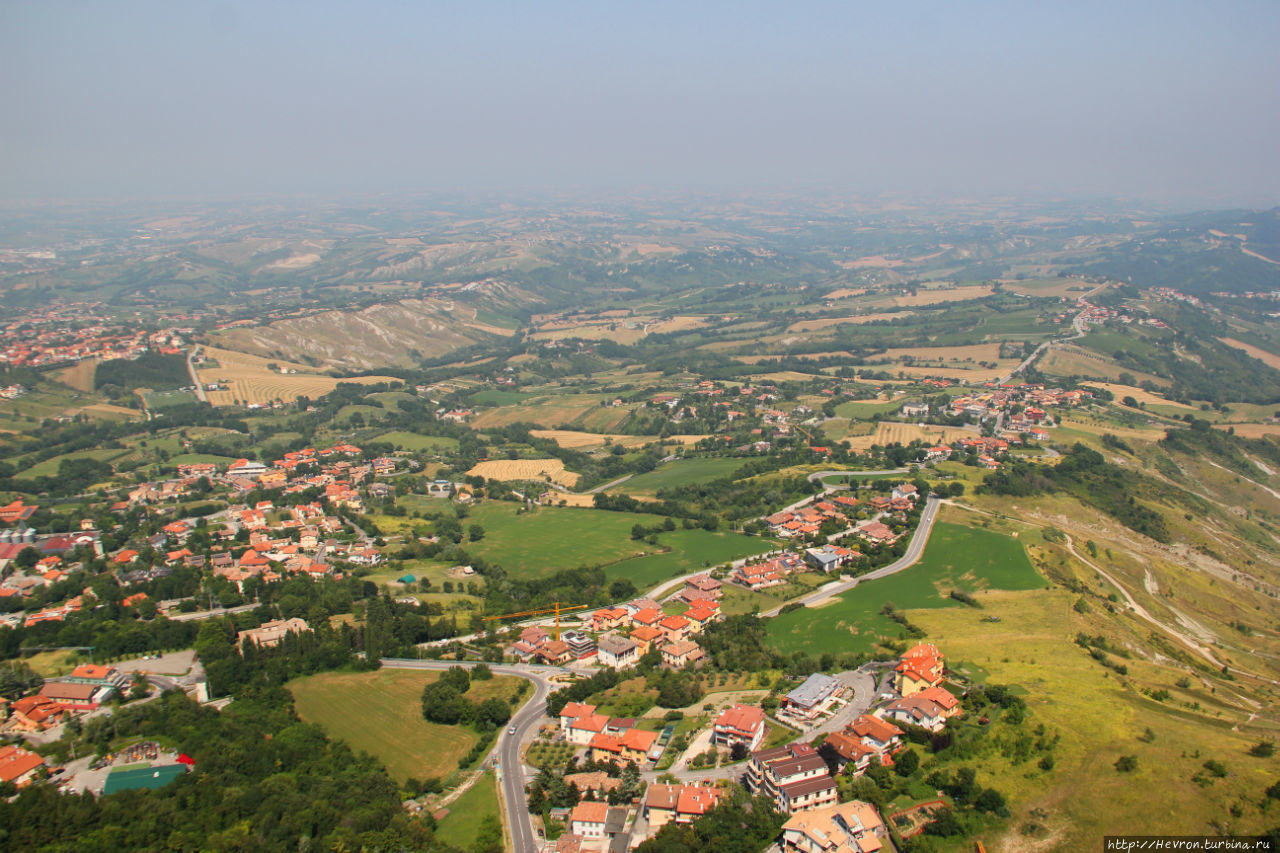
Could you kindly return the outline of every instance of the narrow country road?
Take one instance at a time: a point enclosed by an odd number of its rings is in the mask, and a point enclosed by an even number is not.
[[[904,555],[894,562],[854,579],[828,584],[809,594],[793,601],[788,604],[798,603],[804,606],[847,592],[863,582],[883,578],[901,571],[916,563],[920,558],[929,539],[939,506],[938,498],[930,496],[921,515],[919,523]],[[780,606],[761,614],[765,618],[776,616],[782,610]]]
[[[202,402],[208,402],[207,395],[199,379],[198,374],[194,366],[194,358],[198,353],[200,347],[198,345],[187,351],[186,361],[189,374],[198,400]]]

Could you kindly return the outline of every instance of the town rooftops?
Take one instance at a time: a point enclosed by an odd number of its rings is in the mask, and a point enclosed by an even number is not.
[[[0,747],[0,781],[13,782],[45,763],[41,756],[17,746],[12,745]]]
[[[597,706],[583,703],[573,702],[568,702],[563,708],[559,716],[563,718],[567,718],[572,719],[587,715],[593,714],[596,710]]]

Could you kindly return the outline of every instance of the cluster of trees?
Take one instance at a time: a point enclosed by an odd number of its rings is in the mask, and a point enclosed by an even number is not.
[[[584,799],[592,799],[597,796],[595,792],[581,792],[574,784],[566,782],[565,777],[568,773],[604,771],[609,777],[618,779],[620,784],[607,794],[606,799],[611,804],[630,803],[632,799],[642,796],[646,787],[641,778],[639,770],[633,762],[620,763],[607,761],[579,761],[571,756],[562,768],[545,765],[528,788],[528,809],[531,814],[542,814],[545,819],[551,808],[570,808]]]
[[[786,819],[785,815],[777,811],[770,799],[764,796],[749,797],[743,789],[734,786],[717,806],[693,823],[685,824],[670,822],[637,848],[637,853],[701,853],[712,850],[722,853],[757,853],[771,843],[778,835]]]
[[[65,794],[48,785],[30,785],[12,798],[0,799],[0,836],[10,849],[102,851],[144,849],[297,851],[301,845],[318,849],[421,850],[446,853],[452,849],[434,839],[429,822],[410,820],[401,807],[398,787],[375,760],[325,736],[318,726],[302,724],[294,714],[288,692],[277,684],[256,684],[239,689],[236,701],[223,711],[202,707],[176,691],[158,700],[117,710],[111,718],[91,722],[82,737],[87,748],[104,752],[115,738],[134,736],[164,739],[195,759],[194,771],[155,791],[135,790],[104,796]]]
[[[462,723],[474,725],[480,731],[491,731],[507,723],[511,716],[510,705],[494,696],[476,704],[465,695],[470,688],[472,679],[481,680],[491,679],[492,675],[487,666],[480,664],[470,673],[464,667],[451,667],[437,680],[424,687],[421,700],[423,716],[427,721],[449,725]]]

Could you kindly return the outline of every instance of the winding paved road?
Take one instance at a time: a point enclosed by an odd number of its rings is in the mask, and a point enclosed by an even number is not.
[[[798,603],[807,607],[814,603],[851,590],[862,582],[885,577],[901,571],[916,563],[921,556],[930,536],[940,503],[937,497],[929,497],[921,515],[919,523],[904,555],[894,562],[866,574],[850,580],[828,584],[807,595],[787,603],[791,604]],[[782,610],[781,606],[761,614],[765,618],[776,616]]]
[[[513,716],[506,731],[500,734],[488,758],[496,756],[513,852],[518,853],[536,853],[539,847],[527,807],[525,788],[526,781],[524,767],[520,758],[521,745],[534,732],[545,711],[546,698],[555,686],[549,679],[552,675],[569,673],[563,668],[532,665],[511,666],[493,663],[488,665],[495,674],[512,675],[530,680],[534,685],[534,693]],[[473,668],[477,662],[443,661],[383,658],[380,663],[387,668],[437,670],[446,670],[454,666]]]

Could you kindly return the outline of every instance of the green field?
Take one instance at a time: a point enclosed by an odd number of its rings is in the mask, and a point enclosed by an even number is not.
[[[111,462],[125,455],[130,451],[118,449],[90,449],[56,456],[38,463],[17,475],[17,478],[32,478],[57,475],[59,466],[63,460],[86,459],[92,459],[105,462]]]
[[[1028,706],[1027,730],[1041,725],[1062,738],[1054,752],[1056,763],[1051,773],[1037,771],[1034,762],[1013,763],[998,749],[989,749],[965,762],[974,767],[982,784],[993,784],[1006,795],[1017,822],[1036,808],[1048,811],[1057,838],[1049,850],[1096,850],[1098,837],[1117,832],[1207,834],[1234,803],[1243,815],[1231,822],[1234,831],[1245,834],[1275,825],[1274,811],[1259,794],[1276,779],[1276,758],[1262,760],[1247,755],[1248,748],[1262,738],[1274,738],[1270,723],[1260,717],[1257,729],[1244,724],[1244,714],[1235,707],[1226,719],[1218,719],[1221,700],[1197,680],[1192,690],[1182,690],[1173,683],[1186,669],[1172,661],[1126,660],[1130,678],[1119,678],[1065,640],[1078,632],[1107,633],[1114,624],[1101,615],[1081,615],[1072,608],[1078,596],[1068,590],[995,592],[983,597],[984,611],[956,608],[921,611],[911,616],[947,656],[948,665],[987,681],[1021,687]],[[1200,786],[1193,779],[1210,758],[1225,762],[1230,776]],[[1160,704],[1140,694],[1138,688],[1147,685],[1171,689],[1174,700]],[[1135,773],[1117,773],[1113,765],[1121,755],[1135,755],[1139,763]],[[1204,713],[1192,713],[1181,703],[1194,700],[1206,706]],[[987,614],[999,616],[999,624],[980,621]]]
[[[470,400],[473,404],[500,406],[518,404],[537,395],[523,392],[510,391],[495,389],[487,389],[471,395]]]
[[[487,818],[500,819],[496,780],[492,772],[485,772],[470,789],[448,807],[449,814],[439,821],[435,835],[440,842],[464,849],[475,849],[478,833]]]
[[[546,575],[562,569],[605,564],[644,554],[657,552],[659,548],[629,538],[632,526],[638,523],[649,526],[662,522],[660,518],[650,515],[610,512],[586,508],[542,507],[517,515],[517,505],[505,502],[487,501],[473,508],[463,525],[480,524],[487,533],[481,542],[466,542],[468,551],[500,565],[514,576]]]
[[[778,544],[772,540],[729,533],[700,530],[678,530],[658,535],[659,544],[673,548],[670,552],[625,560],[605,567],[605,572],[609,580],[628,577],[641,591],[675,576],[695,571],[775,548]]]
[[[885,602],[891,602],[900,610],[965,606],[946,597],[953,588],[971,592],[987,589],[1020,590],[1041,587],[1045,583],[1032,566],[1021,543],[1009,536],[941,521],[935,524],[927,549],[919,563],[899,573],[863,584],[819,608],[804,608],[778,616],[769,622],[769,634],[779,650],[786,652],[860,652],[872,650],[879,636],[897,637],[902,628],[880,612]]]
[[[650,528],[662,522],[660,516],[566,507],[543,507],[517,515],[517,505],[493,501],[477,505],[463,522],[464,527],[477,523],[486,530],[482,541],[466,543],[468,550],[520,577],[548,575],[556,571],[584,566],[605,565],[609,578],[631,577],[639,588],[670,577],[679,571],[689,571],[774,547],[772,541],[738,534],[679,529],[658,534],[658,545],[631,539],[632,526],[639,524]]]
[[[420,700],[424,686],[436,680],[440,673],[423,671],[383,669],[363,673],[329,672],[293,680],[287,685],[294,697],[296,710],[304,721],[320,725],[330,737],[343,740],[354,749],[366,751],[384,763],[392,777],[401,782],[408,778],[447,777],[479,739],[470,728],[429,723],[422,718]],[[467,698],[477,701],[496,696],[505,699],[514,692],[519,679],[512,676],[495,676],[491,681],[474,682]]]
[[[416,433],[401,430],[385,433],[377,436],[376,441],[390,443],[394,446],[411,452],[420,451],[455,449],[458,445],[458,440],[450,437],[421,435]]]
[[[653,471],[638,475],[615,488],[608,490],[629,494],[653,495],[662,489],[690,485],[731,476],[733,472],[742,467],[743,460],[734,458],[701,457],[686,459],[678,459],[659,467]]]
[[[190,405],[200,401],[194,392],[177,389],[164,391],[143,391],[141,395],[148,409],[155,410],[177,406]]]
[[[845,402],[836,407],[836,413],[838,417],[854,419],[861,418],[865,419],[877,414],[883,415],[898,412],[904,404],[913,400],[908,395],[889,401],[874,400]]]

